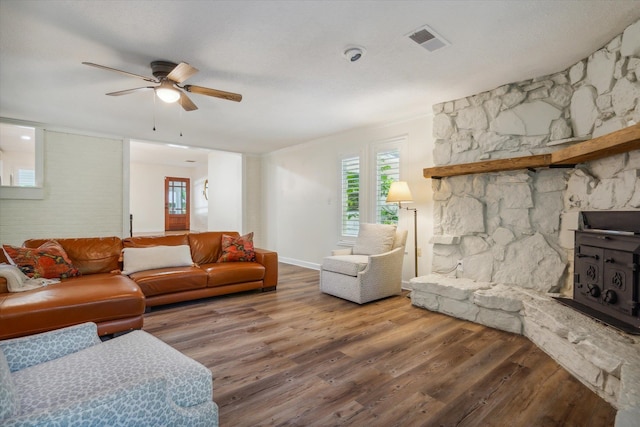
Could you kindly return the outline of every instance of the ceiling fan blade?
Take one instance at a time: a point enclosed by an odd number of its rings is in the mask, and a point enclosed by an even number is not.
[[[146,87],[142,87],[130,89],[119,91],[107,93],[106,95],[115,96],[125,95],[131,93],[132,93],[143,90],[150,89],[154,89],[154,87],[152,86],[148,86]]]
[[[158,83],[157,79],[132,73],[113,68],[93,63],[89,62],[82,62],[82,64],[98,68],[123,74],[129,76],[139,78],[149,82]]]
[[[192,101],[185,93],[181,92],[179,102],[184,110],[187,111],[192,111],[198,109],[198,108]]]
[[[167,80],[168,79],[178,83],[181,83],[186,80],[190,77],[198,72],[199,70],[184,62],[180,62],[167,76]]]
[[[215,97],[221,98],[238,102],[242,101],[242,95],[234,93],[222,91],[214,89],[199,86],[191,85],[184,85],[183,89],[184,89],[188,92],[200,94]]]

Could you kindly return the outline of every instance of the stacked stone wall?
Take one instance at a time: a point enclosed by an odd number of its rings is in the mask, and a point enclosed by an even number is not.
[[[433,180],[434,200],[434,251],[432,271],[485,282],[497,282],[545,292],[562,290],[569,294],[574,229],[578,226],[578,212],[582,210],[618,210],[640,209],[640,149],[570,168],[468,175]],[[434,106],[434,161],[438,166],[547,153],[580,141],[610,133],[640,122],[640,20],[593,54],[563,71],[547,76],[505,85],[490,91]],[[463,260],[462,268],[456,269],[457,260]]]

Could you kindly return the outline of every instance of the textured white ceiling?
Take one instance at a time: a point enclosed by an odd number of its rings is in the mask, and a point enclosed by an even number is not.
[[[252,153],[266,152],[354,128],[430,114],[432,104],[473,94],[505,84],[562,70],[598,49],[640,17],[639,1],[270,1],[0,1],[0,116],[138,139]],[[83,60],[150,76],[149,62],[157,60],[186,61],[201,70],[186,82],[243,94],[243,102],[237,103],[194,94],[190,95],[200,109],[182,113],[177,105],[155,104],[157,131],[153,132],[154,106],[152,91],[111,98],[104,93],[146,85],[142,80],[81,65]],[[452,44],[431,54],[408,39],[405,35],[427,24]],[[341,54],[351,43],[366,47],[366,56],[351,64]]]

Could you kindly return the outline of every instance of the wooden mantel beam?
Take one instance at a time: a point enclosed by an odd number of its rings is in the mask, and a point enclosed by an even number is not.
[[[483,161],[471,163],[425,168],[423,172],[424,177],[438,179],[438,178],[471,174],[518,170],[523,169],[543,167],[549,167],[551,160],[551,154],[540,155]]]
[[[444,177],[481,173],[485,173],[557,166],[561,167],[598,159],[634,150],[640,149],[640,124],[636,124],[621,130],[570,146],[552,153],[503,159],[490,160],[464,164],[440,166],[423,169],[423,177],[438,179]]]
[[[640,149],[640,123],[635,125],[589,140],[583,142],[552,153],[552,165],[559,165],[576,164],[594,160],[638,149]]]

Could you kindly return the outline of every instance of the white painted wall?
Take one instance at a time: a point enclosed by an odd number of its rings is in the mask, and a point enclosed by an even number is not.
[[[9,244],[18,245],[28,238],[51,238],[123,235],[123,202],[122,198],[123,178],[123,140],[49,131],[45,131],[44,136],[45,163],[44,198],[37,200],[26,200],[6,199],[0,200],[0,242]]]
[[[208,201],[203,194],[205,181],[208,179],[208,164],[198,165],[198,166],[192,170],[191,181],[191,230],[199,232],[207,231],[208,223]]]
[[[401,179],[409,182],[415,202],[412,206],[418,209],[418,246],[422,248],[422,256],[419,260],[419,274],[424,275],[430,271],[431,261],[430,239],[433,232],[432,200],[431,181],[422,177],[422,168],[433,166],[432,153],[432,115],[383,126],[358,129],[267,154],[263,158],[262,172],[263,180],[263,235],[265,239],[264,247],[277,251],[281,260],[306,267],[319,268],[323,257],[329,255],[340,239],[340,159],[342,155],[366,150],[368,145],[405,135],[408,141],[401,160]],[[402,210],[399,225],[409,231],[403,277],[405,282],[414,276],[413,253],[413,213]]]
[[[243,213],[244,221],[242,229],[243,233],[254,232],[254,246],[262,248],[266,241],[263,231],[262,224],[263,215],[262,212],[262,195],[264,190],[262,176],[262,157],[255,155],[245,155],[243,168],[244,176],[244,198],[243,203],[244,209]]]
[[[208,229],[215,231],[234,231],[243,232],[243,155],[236,153],[216,151],[209,154],[209,206]]]

